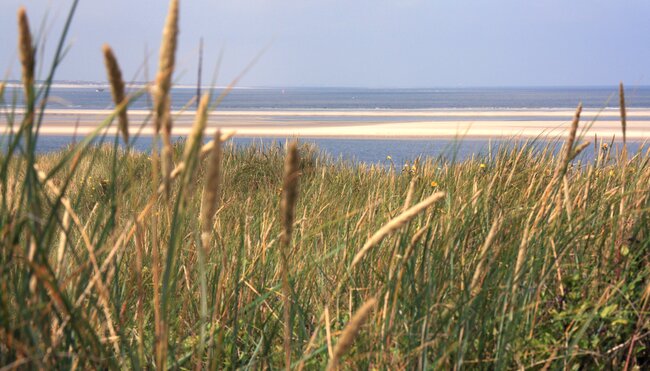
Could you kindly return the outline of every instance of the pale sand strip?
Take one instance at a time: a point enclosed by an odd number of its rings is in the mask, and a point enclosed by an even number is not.
[[[459,136],[470,138],[497,138],[549,136],[554,137],[566,134],[573,112],[567,111],[552,111],[553,117],[547,110],[507,111],[434,111],[391,110],[387,111],[222,111],[210,114],[210,127],[236,131],[238,136],[255,137],[293,137],[380,138],[447,138]],[[47,135],[71,135],[75,133],[82,135],[92,132],[111,112],[107,110],[48,110],[40,133]],[[628,113],[627,137],[631,140],[650,140],[650,110],[638,110]],[[596,121],[587,135],[591,137],[597,135],[601,138],[622,137],[618,120]],[[189,112],[175,115],[173,134],[186,135],[190,132],[194,113]],[[130,111],[132,133],[136,132],[144,118],[137,115],[148,115],[149,111]],[[418,120],[409,120],[408,116],[421,116],[426,113],[439,120],[434,121]],[[153,131],[150,123],[142,127],[141,135],[152,135]],[[586,127],[592,120],[588,113],[583,116],[581,127]],[[3,115],[0,119],[0,130],[6,130],[6,119]],[[507,116],[513,119],[489,119],[493,116]],[[481,120],[473,121],[467,117],[481,117]],[[607,115],[618,115],[618,112],[607,111]],[[534,118],[535,116],[544,117],[544,120]],[[637,115],[637,120],[629,119]],[[332,122],[331,117],[339,118]]]
[[[397,139],[420,138],[448,138],[453,137],[480,138],[539,137],[552,137],[566,135],[567,125],[563,123],[551,124],[547,121],[541,122],[521,121],[523,122],[484,121],[473,123],[444,121],[446,122],[406,122],[367,124],[349,124],[345,126],[321,125],[317,123],[311,125],[305,124],[287,126],[231,125],[226,122],[211,122],[209,130],[214,130],[217,126],[224,130],[235,130],[238,136],[251,137],[321,137],[344,138],[393,138]],[[643,121],[639,125],[628,125],[627,136],[629,140],[650,140],[650,121]],[[621,137],[620,127],[616,125],[601,125],[597,123],[589,131],[587,136],[592,137],[596,135],[601,138]],[[74,126],[52,126],[44,125],[41,129],[41,133],[47,135],[72,135],[75,131]],[[174,135],[187,135],[192,130],[190,125],[176,125],[173,131]],[[77,134],[82,135],[87,134],[94,130],[96,126],[86,125],[80,125],[77,129]],[[141,135],[153,135],[153,128],[148,125],[141,130]],[[132,127],[133,133],[138,129]],[[108,131],[115,133],[114,128]]]

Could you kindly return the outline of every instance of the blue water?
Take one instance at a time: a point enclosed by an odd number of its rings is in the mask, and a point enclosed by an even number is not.
[[[574,109],[580,101],[587,108],[597,109],[618,107],[618,86],[602,87],[484,88],[400,89],[332,88],[249,88],[232,90],[217,109],[224,110],[297,110],[412,109],[480,110],[501,109]],[[445,139],[437,140],[321,139],[303,138],[302,141],[315,143],[321,150],[335,158],[373,163],[386,163],[386,156],[391,156],[396,164],[421,156],[456,158],[462,159],[489,152],[488,140],[464,140],[460,142]],[[98,109],[112,108],[110,90],[97,85],[78,85],[70,87],[53,87],[47,108]],[[627,87],[626,92],[626,103],[629,108],[650,108],[650,87]],[[38,150],[43,153],[61,148],[75,139],[70,136],[43,136],[38,143]],[[193,101],[196,92],[195,88],[175,88],[172,93],[174,109],[180,109]],[[151,102],[147,94],[132,102],[131,109],[149,109]],[[134,149],[146,151],[151,148],[151,138],[143,137],[134,143]],[[20,107],[20,88],[9,88],[4,98],[10,101],[14,96]],[[237,138],[233,141],[238,145],[248,145],[255,139]],[[292,117],[278,117],[273,120],[279,125],[290,121]],[[259,140],[266,144],[278,139]],[[529,119],[544,120],[549,118],[543,116]],[[469,116],[455,118],[477,120]],[[436,121],[435,117],[426,117],[427,121]],[[631,149],[638,148],[640,143],[635,143]],[[502,120],[515,119],[503,116]],[[215,89],[215,95],[223,90]],[[354,120],[348,116],[345,120]],[[587,149],[586,156],[592,150]],[[409,120],[417,120],[416,116]]]
[[[608,86],[606,87],[553,87],[531,88],[457,88],[425,89],[379,89],[357,88],[256,88],[234,89],[228,94],[218,108],[224,110],[231,110],[352,109],[482,109],[575,108],[580,101],[587,108],[595,108],[618,107],[618,86]],[[112,107],[110,89],[97,90],[97,86],[78,86],[70,88],[53,88],[49,108],[103,109]],[[628,87],[626,91],[626,103],[629,108],[650,107],[650,86]],[[172,95],[172,105],[174,109],[179,109],[191,102],[196,94],[196,88],[174,88]],[[145,94],[130,106],[135,109],[148,109],[151,101]],[[20,88],[11,88],[7,93],[9,97],[14,92],[20,105]],[[223,89],[214,89],[215,94],[221,93]]]
[[[359,163],[391,165],[391,163],[398,167],[407,162],[411,162],[417,158],[439,158],[444,161],[464,160],[472,158],[486,158],[496,153],[498,148],[505,146],[522,145],[522,141],[516,142],[505,140],[463,139],[456,140],[444,139],[429,140],[387,139],[338,139],[316,138],[304,138],[299,140],[300,143],[308,143],[316,145],[321,152],[332,159]],[[68,136],[42,136],[38,142],[37,151],[41,153],[55,151],[81,139]],[[284,145],[293,138],[234,138],[229,141],[236,146],[244,146],[255,145],[259,146]],[[146,152],[151,151],[153,138],[146,136],[137,138],[131,143],[133,149]],[[560,149],[561,141],[548,142],[544,141],[530,142],[530,146],[539,150],[548,145],[556,152]],[[633,154],[640,150],[647,150],[647,145],[640,142],[628,142],[628,153]],[[593,146],[588,146],[577,160],[590,160],[594,158],[595,151]],[[612,144],[612,151],[619,151],[621,147],[621,142]],[[103,139],[103,143],[113,143],[114,137]]]
[[[496,141],[490,143],[484,140],[465,140],[461,141],[447,140],[404,140],[368,139],[344,139],[306,138],[298,142],[315,144],[321,152],[335,160],[351,161],[369,163],[391,163],[386,159],[389,155],[395,164],[401,164],[419,157],[435,157],[442,156],[450,160],[454,158],[463,159],[468,158],[474,155],[487,154],[491,145],[494,149],[500,142]],[[75,141],[79,141],[81,139],[68,136],[42,136],[38,142],[37,149],[41,153],[54,151],[62,148]],[[255,145],[260,146],[283,145],[292,138],[234,138],[229,141],[236,146],[244,146]],[[138,138],[131,144],[135,150],[149,152],[152,147],[152,137],[145,136]],[[112,138],[105,138],[104,143],[113,143]]]

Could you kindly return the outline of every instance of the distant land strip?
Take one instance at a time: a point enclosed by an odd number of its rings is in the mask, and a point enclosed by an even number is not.
[[[551,137],[563,135],[568,127],[574,111],[562,109],[501,110],[276,110],[262,110],[213,111],[209,118],[209,127],[236,131],[238,136],[251,137],[293,137],[362,138],[444,138],[457,137],[480,138],[531,137]],[[58,135],[87,134],[93,130],[111,114],[112,110],[50,109],[45,113],[41,134]],[[585,110],[582,115],[581,128],[592,125],[586,136],[597,136],[604,139],[622,137],[617,109]],[[650,139],[650,109],[629,109],[627,117],[627,139],[641,141]],[[142,135],[153,135],[152,125],[145,121],[150,112],[146,110],[130,110],[131,130]],[[173,113],[175,135],[186,135],[190,132],[194,115],[192,111],[177,111]],[[0,128],[4,131],[8,130],[7,115],[0,117]]]

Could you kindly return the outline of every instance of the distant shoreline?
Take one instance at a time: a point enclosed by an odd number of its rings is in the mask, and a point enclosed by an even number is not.
[[[235,131],[239,137],[291,137],[377,139],[425,139],[461,137],[470,139],[555,137],[565,135],[574,112],[566,109],[460,110],[402,110],[381,110],[251,110],[215,111],[210,114],[208,125],[210,131],[218,127],[227,131]],[[45,135],[84,135],[90,133],[111,114],[112,110],[48,109],[40,132]],[[589,123],[594,122],[587,134],[591,139],[595,135],[605,140],[622,137],[618,109],[584,110],[580,127],[585,129]],[[650,109],[628,109],[627,138],[631,140],[650,140]],[[151,112],[144,110],[129,110],[131,132],[140,131],[140,135],[154,135],[151,123],[142,124]],[[174,112],[173,135],[185,135],[190,134],[194,116],[192,111]],[[6,130],[7,122],[4,116],[0,121],[0,130]]]
[[[216,89],[258,89],[263,90],[272,89],[313,90],[317,89],[324,90],[445,90],[513,90],[528,89],[543,90],[556,89],[579,90],[604,89],[618,90],[618,81],[608,84],[595,84],[567,85],[563,84],[501,85],[455,85],[395,86],[388,86],[374,85],[369,86],[359,85],[260,85],[237,86],[219,85],[213,86],[207,83],[201,87],[205,90]],[[93,89],[99,87],[111,87],[106,80],[96,81],[56,80],[51,83],[51,88],[66,88]],[[130,88],[140,88],[153,83],[142,81],[128,81],[125,85]],[[180,84],[175,84],[172,89],[197,89],[195,82]],[[22,88],[23,84],[21,80],[11,79],[5,81],[7,87]],[[650,84],[626,84],[627,90],[650,88]],[[40,80],[35,82],[39,86],[46,85],[46,81]]]

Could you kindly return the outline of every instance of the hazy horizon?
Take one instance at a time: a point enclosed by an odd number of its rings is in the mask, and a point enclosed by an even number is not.
[[[266,52],[238,85],[242,87],[413,88],[607,87],[623,82],[628,86],[650,86],[650,46],[644,39],[650,30],[646,15],[650,13],[650,3],[639,0],[623,2],[578,0],[570,3],[554,0],[533,4],[507,0],[479,3],[470,0],[451,3],[433,3],[422,0],[394,1],[387,0],[348,2],[340,0],[325,0],[320,2],[247,0],[235,2],[199,0],[181,1],[178,64],[175,80],[181,85],[195,85],[199,38],[205,39],[203,85],[211,85],[219,56],[224,53],[216,85],[224,86],[236,76],[266,47]],[[146,48],[149,52],[147,65],[149,78],[154,75],[157,63],[157,50],[167,9],[167,1],[146,0],[133,3],[123,0],[109,2],[80,1],[68,38],[69,52],[55,77],[58,82],[105,82],[101,45],[107,41],[115,50],[127,81],[145,81],[143,70]],[[48,66],[71,1],[5,0],[0,17],[0,41],[7,47],[0,49],[0,71],[7,80],[19,79],[19,67],[16,49],[16,11],[22,3],[26,6],[34,34],[38,34],[44,18],[47,38],[44,62]]]
[[[412,90],[459,89],[564,89],[614,89],[618,92],[619,82],[614,82],[610,84],[588,85],[477,85],[437,86],[391,86],[331,85],[241,85],[233,86],[232,89],[367,89],[371,90],[376,89]],[[57,85],[76,85],[101,86],[110,87],[109,83],[105,80],[75,80],[55,79],[53,82],[53,88]],[[176,83],[172,88],[191,89],[196,89],[196,82],[192,83]],[[227,88],[227,83],[225,82],[212,85],[209,82],[203,81],[202,88]],[[638,88],[650,89],[650,84],[635,85],[627,84],[625,86],[627,90]],[[126,86],[139,86],[144,85],[147,81],[127,81]],[[12,80],[5,80],[10,86],[14,85],[20,87],[22,84],[21,80],[14,79]],[[44,83],[46,80],[36,80],[36,83]]]

